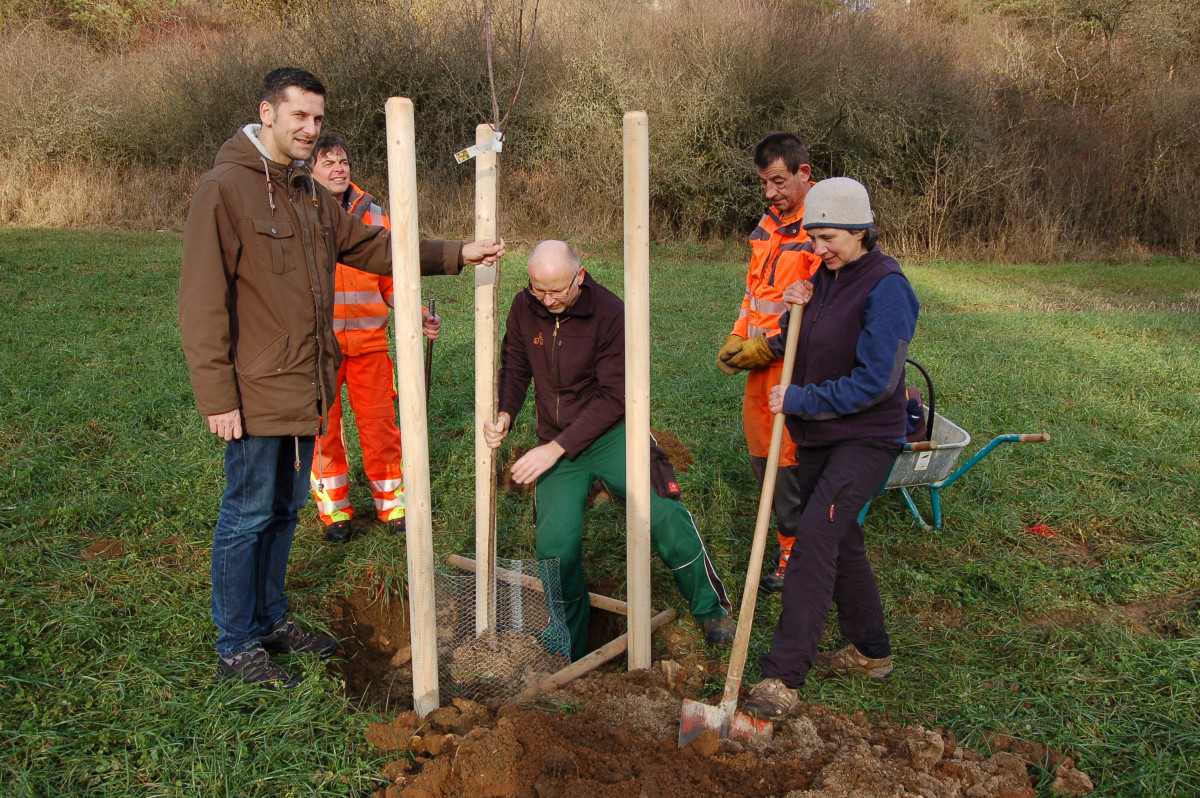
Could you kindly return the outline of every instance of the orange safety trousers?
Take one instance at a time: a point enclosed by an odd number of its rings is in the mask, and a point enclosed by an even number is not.
[[[774,208],[768,208],[750,238],[752,257],[747,273],[745,298],[733,333],[746,338],[777,334],[780,329],[780,316],[787,311],[781,299],[786,287],[797,280],[810,278],[821,262],[812,251],[808,235],[800,226],[803,207],[787,220],[780,218]],[[748,372],[743,401],[743,424],[750,457],[766,459],[769,454],[774,415],[769,408],[770,389],[781,382],[783,361],[779,359]],[[780,454],[779,468],[790,468],[796,466],[795,445],[785,427]],[[783,534],[782,529],[788,520],[780,519],[777,512],[777,536],[781,554],[781,567],[790,554],[795,538]],[[776,498],[778,503],[783,480],[777,481]]]
[[[767,458],[769,454],[774,415],[769,408],[769,395],[771,387],[779,384],[782,377],[783,359],[778,359],[763,367],[748,371],[743,403],[743,422],[749,453],[753,457]],[[795,446],[785,426],[780,453],[779,468],[796,466]],[[794,542],[794,537],[786,536],[777,529],[777,539],[783,557],[789,556]]]
[[[393,364],[386,351],[344,357],[338,373],[336,398],[329,410],[327,432],[321,437],[311,476],[312,489],[321,521],[325,525],[351,519],[355,512],[349,498],[349,469],[342,425],[342,385],[346,384],[362,450],[364,470],[370,483],[378,518],[384,522],[404,517],[403,479],[401,457],[401,435],[395,420],[396,391]]]

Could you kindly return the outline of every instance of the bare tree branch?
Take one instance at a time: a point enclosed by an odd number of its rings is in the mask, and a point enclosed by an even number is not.
[[[490,90],[492,105],[492,121],[493,129],[499,129],[500,122],[498,101],[496,91],[493,63],[493,9],[492,0],[485,0],[483,6],[484,12],[486,55]]]
[[[524,39],[523,28],[523,3],[518,19],[518,41],[517,58],[518,74],[513,93],[504,117],[499,123],[498,130],[503,134],[506,130],[509,119],[519,97],[530,55],[533,51],[540,0],[535,0],[532,14],[528,47],[522,53],[522,44]]]
[[[470,95],[458,80],[456,76],[444,59],[439,53],[437,56],[439,61],[443,66],[454,84],[460,93],[476,114],[482,119],[487,119],[486,114],[481,110],[477,106]]]

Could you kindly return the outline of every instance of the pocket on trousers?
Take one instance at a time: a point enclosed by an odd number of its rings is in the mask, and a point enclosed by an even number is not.
[[[681,491],[673,465],[664,451],[655,444],[651,444],[651,453],[650,474],[652,488],[660,497],[675,500],[679,500],[681,496]]]

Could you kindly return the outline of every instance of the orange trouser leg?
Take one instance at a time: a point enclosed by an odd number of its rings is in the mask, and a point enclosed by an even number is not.
[[[328,412],[327,432],[319,440],[310,477],[312,491],[321,522],[327,526],[338,521],[348,521],[353,517],[354,509],[349,499],[349,471],[342,429],[342,414],[341,391],[346,379],[347,357],[343,362],[338,374],[334,401]]]
[[[752,370],[748,373],[743,402],[743,423],[750,456],[754,458],[762,458],[764,463],[769,453],[774,416],[769,407],[770,388],[779,384],[782,377],[783,360],[777,360],[766,366]],[[782,470],[796,466],[795,451],[796,447],[785,427],[783,436],[779,465]],[[781,519],[777,511],[776,516],[777,536],[781,552],[789,554],[794,543],[794,536],[785,535],[784,531],[789,525],[789,519]],[[777,480],[776,494],[773,498],[776,507],[780,508],[780,491],[784,487],[781,480]]]
[[[396,423],[396,398],[395,379],[392,361],[386,352],[374,352],[346,358],[348,365],[346,380],[363,454],[364,470],[370,482],[377,514],[381,522],[404,518],[403,477],[401,455],[401,435]]]

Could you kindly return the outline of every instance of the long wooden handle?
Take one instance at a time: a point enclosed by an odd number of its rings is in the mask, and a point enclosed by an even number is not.
[[[758,588],[766,542],[784,430],[784,413],[774,415],[770,447],[764,474],[750,559],[728,671],[722,705],[736,704],[748,651]],[[804,305],[794,305],[791,310],[781,380],[780,384],[785,386],[791,384]]]
[[[629,644],[629,633],[620,636],[527,689],[505,702],[511,705],[528,700],[550,690],[559,688],[594,670],[606,662],[615,658],[625,651]],[[663,625],[675,619],[677,612],[669,608],[652,617],[649,622],[650,631],[655,631]]]

